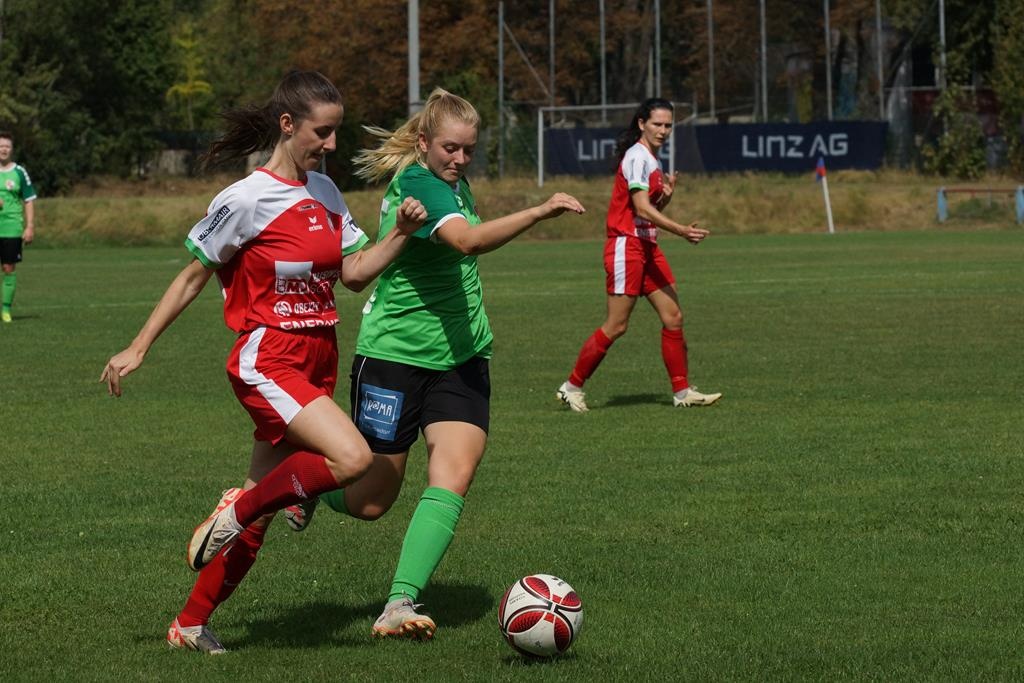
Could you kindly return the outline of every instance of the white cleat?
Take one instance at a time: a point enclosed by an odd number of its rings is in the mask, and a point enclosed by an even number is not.
[[[170,624],[166,638],[167,645],[173,649],[183,649],[207,653],[213,655],[226,654],[227,650],[210,630],[204,625],[188,627],[181,627],[176,619]]]
[[[568,382],[564,382],[556,392],[556,398],[566,404],[575,412],[588,412],[588,407],[585,401],[585,394],[582,390],[576,389],[572,389],[568,386]]]
[[[383,612],[374,624],[372,632],[375,637],[401,637],[420,640],[429,640],[433,638],[436,627],[436,623],[428,616],[415,611],[423,605],[415,604],[406,596],[389,602],[385,607]]]
[[[319,497],[314,497],[297,504],[286,507],[283,512],[286,522],[291,529],[296,532],[300,532],[307,528],[311,521],[319,501]]]
[[[243,490],[235,488],[224,491],[221,499],[213,513],[195,529],[187,550],[187,564],[195,571],[199,571],[215,558],[219,552],[233,543],[244,528],[236,520],[234,509],[235,502],[244,494]]]
[[[695,387],[690,387],[673,395],[673,407],[683,407],[706,406],[711,405],[717,401],[722,397],[722,393],[716,393],[704,394],[697,391]]]

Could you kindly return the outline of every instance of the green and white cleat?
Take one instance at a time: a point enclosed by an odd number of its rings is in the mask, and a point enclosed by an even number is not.
[[[286,522],[291,529],[296,532],[300,532],[307,528],[311,521],[319,501],[319,497],[314,497],[297,504],[286,507],[283,512]]]
[[[674,394],[673,399],[673,407],[686,407],[705,406],[712,405],[722,397],[722,393],[716,393],[704,394],[697,391],[696,388],[692,386]]]
[[[235,488],[224,491],[222,497],[213,513],[195,529],[187,549],[187,564],[195,571],[199,571],[215,558],[219,552],[233,543],[244,528],[238,524],[234,510],[235,502],[244,494],[243,490]]]
[[[375,637],[385,638],[390,637],[401,637],[419,640],[429,640],[433,638],[436,627],[435,623],[428,615],[420,614],[416,610],[423,605],[415,604],[406,596],[389,602],[385,607],[383,612],[374,624],[372,632]]]
[[[579,389],[573,389],[568,386],[568,382],[564,382],[556,392],[556,398],[566,404],[575,412],[588,412],[588,407],[585,401],[585,393]]]
[[[181,627],[176,619],[170,624],[166,638],[167,645],[173,649],[183,649],[201,652],[213,655],[225,654],[227,651],[214,634],[204,625],[188,627]]]

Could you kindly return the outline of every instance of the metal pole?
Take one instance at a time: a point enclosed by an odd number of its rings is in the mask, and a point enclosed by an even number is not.
[[[555,0],[549,0],[549,98],[549,103],[551,107],[555,107]],[[552,110],[551,118],[552,125],[554,121],[554,115]]]
[[[833,118],[832,85],[831,35],[830,24],[829,0],[823,0],[824,10],[825,41],[826,51],[826,85],[827,117],[830,122]]]
[[[939,86],[944,90],[947,86],[946,40],[945,25],[945,21],[944,0],[938,0],[940,40],[940,71]]]
[[[600,61],[601,83],[602,125],[608,125],[606,106],[607,102],[606,54],[605,40],[606,36],[605,13],[605,0],[599,0],[600,30]]]
[[[410,117],[421,108],[419,72],[419,5],[418,0],[409,0],[408,7],[408,48],[409,52],[408,69],[408,110]]]
[[[538,187],[542,187],[544,183],[544,156],[543,133],[543,108],[539,106],[537,114],[537,147],[538,169]]]
[[[766,23],[765,0],[760,0],[760,15],[761,49],[761,91],[762,121],[767,123],[767,72]]]
[[[710,103],[710,119],[715,120],[715,87],[714,64],[714,26],[712,4],[713,0],[707,0],[707,18],[708,40],[709,89]]]
[[[669,177],[675,173],[675,150],[676,128],[676,122],[674,116],[674,112],[673,110],[672,119],[672,126],[671,131],[672,133],[665,143],[669,153]]]
[[[499,1],[498,6],[498,113],[498,177],[503,179],[504,171],[505,149],[504,86],[504,1]]]
[[[661,97],[662,92],[661,83],[661,23],[660,0],[654,0],[654,6],[655,28],[655,93],[657,97]]]
[[[884,121],[885,115],[884,87],[883,64],[883,50],[882,41],[883,41],[880,0],[875,0],[876,24],[876,54],[879,102],[879,119]]]

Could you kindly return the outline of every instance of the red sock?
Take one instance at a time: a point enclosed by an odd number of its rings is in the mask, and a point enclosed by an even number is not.
[[[192,591],[182,611],[178,616],[178,624],[183,627],[207,624],[212,612],[230,596],[255,562],[257,554],[264,541],[266,525],[250,525],[240,535],[233,545],[216,556],[199,574]]]
[[[582,387],[587,379],[594,373],[604,358],[613,341],[607,337],[600,326],[586,341],[581,349],[575,365],[569,379],[572,384]]]
[[[671,382],[673,393],[689,387],[687,376],[688,372],[687,346],[682,329],[674,330],[663,328],[661,334],[661,347],[663,360]]]
[[[243,526],[247,526],[263,515],[274,512],[290,505],[315,497],[323,493],[339,488],[339,484],[328,467],[324,456],[306,451],[295,451],[269,473],[253,488],[247,491],[235,504],[236,521]]]

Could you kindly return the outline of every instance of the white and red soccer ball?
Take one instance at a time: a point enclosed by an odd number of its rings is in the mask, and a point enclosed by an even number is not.
[[[520,579],[507,589],[499,604],[498,619],[501,632],[509,644],[520,653],[537,657],[549,657],[565,652],[577,636],[583,621],[583,612],[581,600],[571,586],[560,578],[546,574],[535,574]]]

